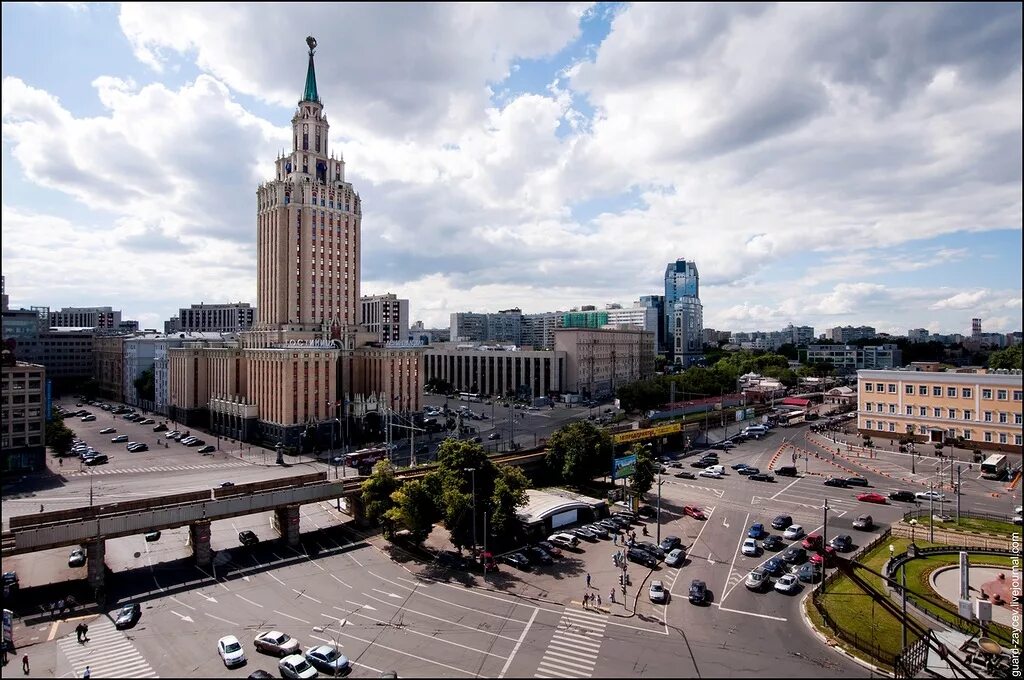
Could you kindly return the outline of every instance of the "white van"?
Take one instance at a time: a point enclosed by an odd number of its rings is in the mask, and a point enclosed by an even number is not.
[[[749,436],[758,436],[766,434],[768,430],[767,426],[763,425],[752,425],[747,427],[743,430],[743,434]]]
[[[721,475],[725,475],[725,469],[723,465],[712,465],[705,469],[712,472],[716,472]]]
[[[547,540],[551,543],[558,546],[573,548],[577,547],[579,543],[579,539],[574,535],[562,532],[561,532],[550,535]]]

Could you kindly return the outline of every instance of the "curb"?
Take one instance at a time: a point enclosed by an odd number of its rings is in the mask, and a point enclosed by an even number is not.
[[[806,602],[808,598],[812,596],[813,590],[807,593],[801,600],[799,608],[801,620],[813,635],[823,644],[827,647],[853,661],[859,665],[872,671],[884,677],[895,678],[894,674],[864,660],[846,651],[836,639],[833,644],[829,642],[832,638],[828,637],[818,629],[810,620],[806,612]]]

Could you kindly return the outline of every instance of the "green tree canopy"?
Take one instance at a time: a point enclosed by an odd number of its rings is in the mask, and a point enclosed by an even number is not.
[[[491,511],[489,525],[496,535],[507,535],[515,533],[519,527],[516,512],[517,508],[524,506],[528,500],[526,490],[530,482],[520,468],[511,465],[500,468],[494,487],[494,491],[491,500]]]
[[[442,442],[438,449],[437,459],[440,482],[440,498],[439,509],[444,525],[451,535],[452,543],[460,548],[473,545],[474,535],[479,542],[482,537],[482,518],[484,512],[491,512],[491,502],[498,473],[497,467],[488,457],[482,446],[473,442],[449,438]]]
[[[362,484],[362,497],[365,513],[368,520],[372,522],[381,522],[382,528],[386,537],[393,535],[393,524],[385,514],[395,505],[391,495],[398,489],[399,483],[395,476],[394,468],[389,460],[382,460],[375,464],[371,474]]]
[[[64,423],[63,418],[55,415],[52,420],[46,424],[45,433],[45,443],[58,455],[63,456],[68,454],[72,447],[74,436],[74,432],[69,429]]]
[[[587,482],[595,477],[609,473],[612,463],[613,444],[609,434],[588,421],[574,421],[557,430],[549,439],[546,463],[553,472],[561,477],[565,482],[576,485]]]
[[[422,480],[407,480],[400,488],[392,493],[390,499],[393,505],[384,514],[386,521],[396,529],[400,527],[409,531],[413,542],[417,544],[421,543],[430,533],[438,515],[435,499],[431,494],[428,485]]]
[[[1014,345],[994,352],[989,355],[987,366],[991,369],[1022,369],[1022,350],[1021,345]]]
[[[653,486],[656,472],[659,468],[659,464],[655,461],[650,447],[637,443],[632,446],[628,453],[637,455],[637,461],[629,483],[632,491],[639,497],[643,497]]]

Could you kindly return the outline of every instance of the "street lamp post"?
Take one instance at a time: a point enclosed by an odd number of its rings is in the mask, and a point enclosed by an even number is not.
[[[471,473],[472,495],[472,508],[473,512],[472,516],[473,530],[473,552],[475,557],[477,543],[476,520],[476,508],[475,479],[476,468],[465,468],[462,470]]]

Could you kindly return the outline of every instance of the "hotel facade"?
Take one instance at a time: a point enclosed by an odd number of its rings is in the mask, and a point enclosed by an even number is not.
[[[975,373],[884,370],[860,370],[858,374],[858,430],[862,435],[895,439],[910,435],[918,442],[943,442],[950,439],[964,438],[968,447],[1021,454],[1024,422],[1024,389],[1021,371],[981,372]]]
[[[167,348],[170,417],[187,424],[208,425],[215,433],[240,439],[294,447],[311,426],[323,437],[324,432],[363,432],[369,419],[382,417],[387,410],[404,414],[421,408],[423,376],[423,350],[405,343],[381,343],[379,336],[359,326],[361,229],[362,208],[360,196],[345,178],[345,161],[328,150],[329,123],[317,91],[314,64],[315,39],[307,38],[309,57],[304,92],[292,119],[293,143],[290,152],[276,159],[274,178],[258,186],[256,193],[257,266],[257,317],[252,330],[240,333],[237,340],[185,342],[181,348]]]

